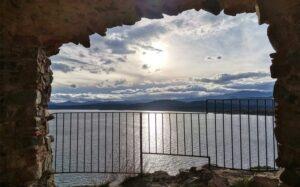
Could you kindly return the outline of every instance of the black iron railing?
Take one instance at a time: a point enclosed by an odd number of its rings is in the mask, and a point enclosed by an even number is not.
[[[59,112],[53,114],[55,118],[50,126],[50,132],[54,137],[55,141],[53,144],[55,173],[116,173],[135,174],[144,172],[145,160],[143,156],[148,154],[159,155],[193,157],[206,160],[207,163],[220,167],[235,169],[264,171],[269,170],[276,170],[275,159],[277,155],[277,144],[273,133],[274,125],[274,100],[254,100],[207,100],[202,108],[201,112],[95,112]]]

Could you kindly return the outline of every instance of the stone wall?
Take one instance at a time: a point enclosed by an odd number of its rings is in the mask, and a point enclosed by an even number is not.
[[[300,18],[300,1],[289,1],[287,2],[279,0],[270,1],[260,0],[258,2],[259,8],[258,12],[260,16],[260,23],[269,23],[268,32],[268,36],[271,43],[276,52],[270,55],[272,59],[271,74],[273,78],[277,78],[274,90],[274,97],[277,101],[276,112],[276,126],[275,131],[278,144],[279,156],[277,160],[278,166],[285,168],[281,176],[282,181],[292,186],[300,186],[300,62],[300,26],[299,22]]]
[[[50,143],[50,137],[46,136],[48,132],[47,119],[49,119],[46,109],[49,101],[51,91],[52,71],[49,69],[50,61],[45,54],[45,52],[40,48],[35,47],[31,48],[15,47],[1,51],[0,68],[1,81],[0,84],[0,109],[1,107],[0,119],[0,186],[18,186],[22,185],[27,186],[47,186],[41,183],[49,182],[49,187],[52,180],[48,180],[51,169],[52,157]]]

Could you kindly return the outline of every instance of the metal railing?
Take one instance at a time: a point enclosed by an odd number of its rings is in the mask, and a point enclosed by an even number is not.
[[[56,173],[114,173],[135,174],[144,172],[145,160],[143,156],[148,154],[174,156],[197,157],[201,159],[206,159],[208,163],[220,167],[235,169],[264,171],[269,170],[277,170],[275,159],[277,155],[277,144],[273,134],[274,122],[274,101],[270,99],[258,100],[208,100],[204,102],[205,106],[199,107],[201,112],[95,112],[61,112],[53,114],[55,118],[50,126],[50,132],[54,137],[55,141],[53,145],[54,161],[53,166]]]

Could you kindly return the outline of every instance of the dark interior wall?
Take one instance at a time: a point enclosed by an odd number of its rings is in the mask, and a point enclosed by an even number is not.
[[[281,179],[291,185],[298,185],[300,176],[299,166],[300,162],[300,79],[300,49],[299,44],[300,26],[299,22],[300,16],[300,0],[248,0],[117,0],[91,0],[87,1],[77,0],[47,0],[43,1],[33,0],[28,1],[20,0],[2,0],[0,6],[1,13],[0,62],[0,158],[0,183],[9,186],[42,184],[52,186],[53,179],[50,174],[52,158],[50,144],[51,139],[48,135],[47,122],[50,117],[47,111],[47,105],[51,91],[52,72],[49,68],[51,62],[47,57],[58,52],[60,46],[64,43],[69,42],[80,43],[89,48],[89,35],[95,32],[104,35],[107,28],[125,24],[133,24],[142,17],[153,18],[161,18],[163,13],[175,15],[185,10],[194,8],[198,10],[202,9],[218,15],[223,9],[226,14],[233,15],[244,12],[257,12],[260,22],[269,24],[268,35],[276,53],[271,54],[272,60],[271,72],[273,78],[277,78],[274,92],[274,96],[278,104],[276,111],[276,136],[279,143],[279,157],[277,161],[278,165],[284,168]]]
[[[35,47],[29,48],[24,48],[21,46],[14,47],[1,51],[0,67],[1,83],[1,98],[0,135],[0,186],[25,186],[36,185],[44,186],[44,184],[52,182],[50,174],[51,170],[52,157],[51,146],[51,138],[47,136],[48,132],[47,120],[49,119],[49,115],[45,109],[50,98],[51,89],[52,73],[50,69],[50,61],[47,57],[43,49]]]

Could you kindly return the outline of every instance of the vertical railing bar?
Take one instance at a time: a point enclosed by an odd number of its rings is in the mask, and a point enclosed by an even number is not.
[[[194,154],[193,141],[193,129],[192,116],[192,112],[190,115],[191,120],[190,118],[191,126],[191,139],[192,153],[192,157]]]
[[[63,126],[62,141],[62,172],[64,172],[64,139],[65,135],[64,137],[65,123],[65,113],[63,113]]]
[[[217,133],[217,107],[216,109],[217,102],[218,101],[214,100],[214,120],[215,134],[215,146],[216,160],[216,165],[218,165],[218,149],[217,142],[218,144]]]
[[[251,152],[252,152],[251,149],[251,134],[250,130],[251,132],[250,125],[250,102],[248,98],[247,103],[248,101],[247,106],[248,121],[247,119],[248,125],[248,133],[249,141],[248,139],[249,145],[249,165],[250,171],[252,167],[251,164],[252,166]]]
[[[240,153],[241,165],[241,169],[243,169],[243,162],[242,147],[242,143],[243,145],[242,140],[242,127],[241,122],[242,124],[241,115],[241,111],[242,113],[241,106],[241,100],[239,100],[239,125],[240,135],[239,133],[240,139]]]
[[[78,145],[79,137],[79,113],[77,113],[76,117],[77,119],[76,120],[76,124],[77,128],[76,126],[77,129],[76,134],[77,132],[76,136],[77,134],[76,149],[76,171],[78,171],[78,155],[79,143]]]
[[[150,147],[151,149],[150,144],[150,115],[148,112],[148,138],[149,150],[149,154],[151,150]]]
[[[84,143],[83,147],[84,149],[84,153],[83,158],[84,156],[83,160],[84,164],[83,162],[84,168],[84,173],[86,169],[85,166],[85,152],[86,138],[86,114],[84,111]]]
[[[163,121],[164,117],[163,118],[164,114],[162,112],[162,144],[163,154],[164,152],[164,119]]]
[[[172,145],[172,141],[171,143],[172,139],[171,141],[172,137],[171,124],[171,115],[170,117],[171,114],[170,113],[168,114],[169,118],[169,129],[170,127],[169,131],[171,131],[169,133],[170,137],[169,135],[170,139],[170,153],[171,155]]]
[[[231,156],[232,160],[231,165],[232,163],[232,170],[234,167],[234,162],[233,164],[234,159],[234,155],[233,144],[233,106],[232,99],[230,99],[230,116],[231,132]]]
[[[97,115],[98,119],[97,121],[98,127],[98,148],[97,155],[98,163],[97,161],[98,164],[98,168],[97,169],[99,173],[100,169],[100,132],[101,134],[100,127],[100,114],[98,111]]]
[[[106,158],[107,154],[106,150],[107,146],[107,141],[106,143],[107,139],[107,113],[105,113],[105,135],[104,139],[105,137],[104,142],[104,155],[105,153],[104,157],[105,159],[104,160],[105,164],[104,162],[105,166],[104,170],[106,173],[107,169],[107,165]]]
[[[91,117],[91,136],[90,141],[91,139],[91,147],[90,145],[91,151],[91,156],[90,157],[91,161],[90,165],[91,171],[91,173],[93,169],[92,165],[93,161],[93,113],[90,113]]]
[[[206,136],[206,156],[208,156],[208,149],[209,151],[208,142],[208,116],[207,118],[208,112],[208,100],[206,100],[205,105],[206,109],[205,118],[205,122]]]
[[[112,118],[111,116],[112,120],[111,118],[112,128],[112,140],[111,138],[112,144],[112,151],[111,149],[112,153],[112,158],[111,156],[112,160],[112,166],[111,171],[114,172],[114,113],[112,112],[111,114]]]
[[[143,130],[142,127],[143,129],[142,123],[143,125],[142,115],[144,114],[140,113],[140,172],[142,175],[143,171],[143,150],[142,152],[143,145],[142,140],[143,142],[143,136],[142,132],[143,134]]]
[[[177,142],[177,154],[179,154],[179,145],[178,140],[179,142],[178,133],[178,116],[176,112],[176,131],[177,135],[176,136],[177,140],[176,144]]]
[[[132,115],[133,125],[133,167],[134,171],[132,172],[135,172],[135,153],[136,155],[135,148],[135,122],[134,124],[135,120],[135,119],[134,115],[136,114],[132,113],[133,117]]]
[[[155,114],[155,151],[157,154],[157,115],[155,112],[154,116]]]
[[[272,113],[273,111],[272,118],[272,124],[273,130],[272,128],[273,143],[273,159],[274,169],[276,169],[276,165],[275,161],[276,157],[275,148],[275,137],[274,133],[275,123],[274,119],[275,111],[275,102],[273,98],[272,100]]]
[[[184,133],[183,131],[184,139],[184,151],[185,155],[187,155],[186,150],[186,142],[185,133],[186,135],[185,128],[186,128],[185,121],[185,114],[183,114],[183,127]]]
[[[198,127],[199,141],[199,156],[201,156],[201,129],[200,120],[200,116],[198,112],[197,116],[198,114],[197,118],[198,116]]]
[[[267,101],[268,100],[264,99],[264,116],[265,120],[264,118],[265,126],[264,124],[265,128],[265,148],[266,160],[265,158],[266,164],[266,169],[268,172],[268,143],[267,139],[268,141],[267,134]]]
[[[258,168],[260,168],[260,150],[259,135],[259,117],[258,119],[259,115],[259,107],[258,103],[259,105],[258,99],[256,99],[256,112],[257,122],[256,120],[257,124],[256,122],[257,128],[257,144],[258,152],[257,150],[258,158]]]
[[[118,124],[119,128],[118,126],[119,130],[119,140],[118,138],[119,146],[119,158],[118,162],[119,166],[118,164],[119,168],[119,172],[121,172],[121,163],[120,165],[121,159],[121,145],[120,141],[121,133],[121,127],[120,122],[121,124],[120,116],[121,116],[119,111],[118,116]]]
[[[57,152],[58,146],[57,148],[58,137],[57,139],[58,135],[57,136],[58,132],[58,113],[56,113],[55,116],[55,163],[54,168],[55,166],[55,172],[57,172]]]
[[[222,122],[223,128],[222,126],[223,134],[223,163],[224,167],[226,166],[225,161],[226,163],[226,156],[225,152],[226,154],[225,139],[225,118],[224,114],[225,112],[225,108],[224,104],[225,100],[222,100]]]
[[[128,124],[128,120],[127,111],[125,114],[125,121],[126,125],[125,123],[126,133],[126,137],[125,135],[126,141],[126,147],[125,145],[126,149],[126,153],[125,158],[126,156],[125,162],[126,160],[125,164],[126,162],[125,166],[125,170],[127,173],[128,167],[127,169],[128,163],[128,139],[127,141],[128,137],[127,139],[128,133],[128,127],[127,129]]]
[[[69,142],[70,140],[69,154],[69,158],[70,156],[69,161],[69,173],[71,170],[71,164],[72,156],[71,152],[72,144],[72,138],[71,140],[72,136],[72,124],[71,126],[72,120],[72,114],[70,111],[70,120],[69,118],[70,124],[70,131],[69,136],[70,134]]]

